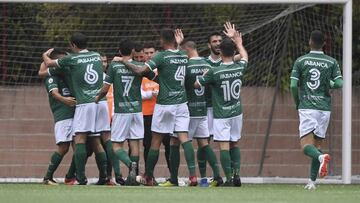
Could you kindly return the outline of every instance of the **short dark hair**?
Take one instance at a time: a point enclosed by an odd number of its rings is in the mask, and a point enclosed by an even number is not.
[[[161,28],[160,35],[161,38],[164,42],[169,43],[174,43],[175,41],[175,34],[173,29],[167,28],[163,28],[162,30]]]
[[[220,48],[222,55],[226,57],[230,57],[234,55],[235,53],[236,48],[234,43],[231,39],[228,38],[224,39],[221,43],[219,48]]]
[[[49,58],[54,59],[52,60],[59,59],[61,55],[66,55],[66,52],[60,49],[56,48],[54,48],[54,50],[50,53]]]
[[[73,34],[70,39],[70,42],[75,45],[80,49],[85,49],[87,46],[87,40],[88,42],[87,36],[79,32],[77,32]]]
[[[209,34],[207,40],[208,38],[208,43],[212,42],[211,41],[211,37],[216,36],[222,36],[220,32],[211,32],[213,33]]]
[[[139,52],[143,51],[143,45],[139,43],[134,43],[134,48],[135,52]]]
[[[181,44],[182,47],[188,47],[192,49],[197,50],[197,45],[194,41],[190,40],[184,40]]]
[[[130,40],[129,39],[125,39],[121,41],[119,45],[119,50],[122,56],[127,56],[131,55],[131,53],[134,47],[134,43]]]
[[[310,38],[313,44],[314,48],[321,49],[323,47],[324,43],[324,37],[323,33],[319,30],[315,30],[311,32]]]
[[[149,41],[150,42],[145,42],[143,46],[143,48],[152,48],[156,49],[156,47],[154,43]]]

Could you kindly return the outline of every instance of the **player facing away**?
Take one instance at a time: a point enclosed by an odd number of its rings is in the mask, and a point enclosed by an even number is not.
[[[68,151],[71,143],[73,139],[73,118],[75,109],[76,101],[74,97],[72,97],[69,86],[67,85],[62,77],[54,76],[49,77],[45,78],[45,84],[48,95],[49,104],[52,112],[55,123],[54,131],[57,150],[52,154],[48,168],[45,176],[43,182],[44,184],[53,185],[57,185],[56,181],[53,178],[53,174],[56,170],[60,164],[63,158]],[[51,53],[50,58],[55,59],[62,58],[66,53],[59,50],[55,50]],[[41,70],[44,67],[40,67]]]
[[[197,44],[193,41],[187,41],[181,44],[181,48],[187,52],[189,59],[186,70],[185,85],[187,94],[189,113],[190,111],[189,138],[191,139],[193,138],[197,140],[198,146],[197,154],[197,158],[201,179],[200,186],[205,187],[210,186],[206,177],[206,161],[208,161],[213,171],[213,179],[210,185],[213,186],[218,186],[224,183],[220,175],[219,170],[217,159],[215,154],[209,144],[209,136],[210,138],[209,129],[207,115],[207,110],[205,94],[205,87],[201,87],[200,89],[194,89],[194,83],[198,78],[211,69],[211,66],[203,58],[199,57],[197,50]]]
[[[224,39],[220,45],[220,53],[222,60],[221,65],[208,71],[204,76],[199,78],[194,84],[195,88],[199,88],[207,84],[210,84],[212,91],[214,114],[214,141],[218,142],[220,147],[220,159],[226,178],[225,186],[241,186],[240,173],[240,154],[239,141],[241,137],[242,123],[242,108],[240,98],[240,90],[242,83],[243,70],[247,67],[248,56],[246,51],[242,44],[241,34],[235,30],[235,26],[228,22],[224,25],[225,29],[224,33],[231,39]],[[240,61],[235,63],[233,59],[237,47],[242,58]]]
[[[174,177],[178,175],[178,168],[180,163],[179,146],[181,144],[183,148],[189,172],[190,187],[198,185],[195,170],[194,150],[191,142],[188,138],[188,126],[190,120],[185,89],[184,84],[186,68],[188,58],[185,53],[177,49],[175,43],[179,44],[183,40],[183,36],[181,30],[164,29],[160,31],[160,42],[164,50],[158,53],[148,62],[143,67],[138,67],[128,62],[122,61],[130,69],[139,74],[152,71],[158,69],[158,79],[160,88],[156,103],[151,127],[152,133],[152,138],[151,147],[148,154],[146,167],[144,176],[137,177],[138,181],[145,185],[154,185],[155,183],[153,175],[154,169],[159,157],[159,150],[163,137],[172,134],[170,142],[170,162],[171,176]]]
[[[331,97],[329,93],[329,89],[341,88],[343,83],[341,73],[338,62],[333,58],[324,54],[322,50],[324,43],[324,36],[320,30],[314,30],[310,36],[309,45],[311,50],[310,53],[303,55],[296,60],[292,69],[290,89],[299,114],[300,126],[299,124],[300,140],[300,144],[305,155],[312,158],[310,174],[310,179],[308,183],[305,187],[307,189],[316,189],[315,183],[317,176],[322,178],[328,174],[328,164],[330,160],[330,154],[322,154],[321,147],[326,137],[326,131],[329,123],[331,111]]]
[[[76,99],[77,103],[75,110],[73,125],[74,125],[75,139],[75,151],[76,179],[80,185],[87,185],[87,180],[85,176],[85,166],[87,157],[86,146],[86,141],[88,136],[92,136],[94,149],[97,162],[100,166],[101,178],[107,178],[106,170],[107,166],[107,159],[106,154],[101,144],[101,139],[98,134],[110,131],[110,126],[108,118],[107,104],[103,105],[96,104],[94,101],[103,84],[103,72],[101,59],[99,53],[87,50],[87,37],[81,33],[74,33],[70,39],[70,47],[73,53],[57,60],[50,59],[48,55],[51,53],[52,49],[50,49],[43,54],[44,63],[48,66],[57,67],[54,69],[48,69],[49,75],[53,75],[52,72],[61,72],[66,73],[65,77],[70,77],[73,88],[73,93]]]
[[[135,179],[139,160],[140,144],[140,140],[142,140],[144,135],[141,97],[140,89],[142,76],[138,75],[127,68],[121,63],[113,61],[110,65],[107,77],[100,93],[96,98],[96,103],[107,94],[111,84],[113,84],[114,96],[114,106],[115,112],[112,121],[112,134],[111,139],[113,143],[113,150],[117,158],[121,161],[128,167],[130,172],[126,182],[129,185],[133,185],[136,183]],[[132,58],[133,44],[130,40],[125,40],[120,43],[120,53],[124,58],[126,60],[136,65],[143,65],[143,63],[133,61]],[[127,139],[129,143],[131,151],[130,158],[124,149],[124,143]],[[154,78],[156,74],[152,74]]]
[[[152,135],[151,128],[154,110],[159,90],[159,84],[155,82],[144,77],[142,81],[141,89],[142,99],[142,108],[144,117],[144,137],[143,142],[144,152],[145,168],[146,166],[147,156],[151,146]],[[143,49],[145,56],[145,61],[148,62],[156,53],[156,49],[154,43],[150,42],[146,42]],[[170,173],[170,136],[163,136],[162,143],[164,147],[165,151],[165,155],[167,166]]]

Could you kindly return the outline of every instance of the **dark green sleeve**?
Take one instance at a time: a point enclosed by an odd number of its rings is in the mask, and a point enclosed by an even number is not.
[[[145,63],[151,70],[153,70],[157,68],[159,68],[157,69],[161,68],[161,64],[163,63],[163,57],[161,53],[162,52],[158,52],[152,59]]]
[[[45,80],[45,86],[48,93],[49,93],[53,90],[58,88],[57,79],[54,77],[47,77]]]

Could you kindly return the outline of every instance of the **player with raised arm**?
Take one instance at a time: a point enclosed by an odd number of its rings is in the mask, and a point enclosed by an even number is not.
[[[77,102],[74,118],[75,144],[76,179],[80,185],[88,184],[85,175],[85,167],[87,156],[85,144],[88,136],[93,136],[95,148],[94,149],[97,161],[100,166],[101,177],[98,178],[106,179],[107,177],[106,171],[107,165],[107,159],[106,154],[101,144],[99,133],[107,132],[110,131],[110,126],[108,118],[107,106],[99,105],[94,102],[95,97],[101,89],[103,82],[103,73],[101,59],[99,53],[87,50],[87,37],[81,33],[74,33],[70,39],[70,47],[73,53],[57,60],[52,60],[49,56],[52,50],[51,48],[43,54],[43,58],[45,65],[55,67],[57,68],[48,69],[48,74],[52,76],[54,72],[61,72],[68,73],[64,76],[70,78],[73,85],[72,89]]]
[[[248,56],[242,42],[241,34],[235,30],[235,26],[229,22],[226,22],[224,32],[230,39],[223,40],[220,45],[220,54],[223,62],[217,67],[209,70],[204,76],[199,78],[194,84],[197,89],[207,84],[211,85],[214,113],[214,141],[218,142],[220,147],[220,159],[226,178],[225,186],[241,186],[240,173],[240,154],[239,141],[241,137],[242,123],[242,107],[240,99],[240,90],[242,83],[242,79],[244,70],[247,66]],[[233,59],[237,47],[242,58],[240,61],[235,63]]]
[[[189,137],[191,139],[193,138],[197,140],[198,146],[197,154],[197,158],[201,179],[200,186],[205,187],[210,186],[206,177],[206,160],[208,161],[213,171],[214,178],[211,183],[211,186],[217,186],[222,185],[223,181],[220,175],[219,170],[217,159],[215,154],[209,144],[209,136],[210,138],[207,116],[207,111],[205,95],[205,87],[198,89],[194,89],[194,82],[201,76],[206,72],[212,68],[203,58],[199,57],[197,50],[196,43],[193,41],[187,41],[181,44],[181,48],[187,52],[189,59],[186,71],[185,84],[186,90],[187,92],[188,106],[190,114]]]
[[[328,172],[328,164],[330,160],[330,154],[322,154],[321,147],[326,137],[326,131],[329,123],[331,111],[331,97],[329,93],[329,89],[341,88],[343,83],[341,73],[338,62],[333,58],[325,54],[322,50],[324,43],[324,36],[320,30],[314,30],[310,36],[309,45],[311,50],[310,53],[303,55],[296,60],[292,69],[290,89],[297,109],[299,114],[300,126],[299,124],[300,138],[300,144],[305,155],[312,158],[310,174],[310,179],[305,188],[310,190],[316,188],[315,183],[317,176],[322,177],[326,176]]]
[[[45,78],[45,84],[48,94],[48,98],[50,106],[54,119],[55,125],[54,130],[57,149],[52,155],[48,169],[43,181],[44,184],[53,185],[57,185],[56,181],[53,178],[53,174],[56,170],[61,162],[63,158],[68,151],[71,143],[73,139],[73,118],[75,109],[76,101],[74,97],[72,97],[70,90],[68,86],[65,82],[62,77],[54,76],[49,77]],[[53,59],[58,59],[63,57],[66,53],[59,50],[54,50],[50,56]],[[40,71],[45,68],[40,66]],[[44,66],[44,64],[40,65]]]
[[[152,120],[157,97],[159,90],[159,84],[155,82],[144,77],[142,81],[141,89],[142,99],[142,107],[144,118],[144,137],[143,142],[144,152],[145,168],[146,166],[147,156],[151,146],[152,135],[151,128]],[[151,60],[156,53],[156,49],[154,43],[150,42],[145,43],[143,48],[145,56],[145,61],[147,62]],[[163,145],[165,150],[165,157],[168,169],[170,173],[170,136],[164,136],[162,140]]]
[[[141,110],[142,105],[141,102],[141,94],[140,89],[142,76],[136,74],[127,68],[121,63],[113,61],[110,65],[107,78],[98,96],[96,96],[96,103],[107,94],[111,84],[113,84],[114,96],[114,108],[115,112],[112,121],[112,134],[111,139],[113,143],[113,150],[117,158],[121,161],[128,167],[130,172],[126,182],[129,186],[137,182],[135,180],[139,159],[140,140],[142,140],[144,135],[143,126],[143,116]],[[123,40],[120,44],[120,53],[124,59],[135,65],[142,65],[143,63],[133,61],[132,59],[133,43],[128,40]],[[124,149],[124,143],[127,139],[129,143],[131,152],[130,158]]]
[[[189,114],[185,89],[184,84],[186,68],[188,58],[185,53],[177,49],[175,43],[180,44],[183,39],[182,30],[174,30],[165,28],[160,31],[160,42],[164,49],[164,51],[159,52],[148,62],[143,67],[138,67],[128,62],[122,61],[128,68],[139,74],[152,71],[158,69],[158,79],[160,88],[154,111],[152,126],[152,138],[151,147],[147,159],[147,164],[144,176],[137,177],[138,181],[146,185],[154,185],[155,183],[153,176],[153,172],[159,156],[159,150],[163,137],[168,135],[174,133],[170,141],[170,161],[171,177],[177,177],[171,185],[178,185],[177,181],[178,167],[180,163],[179,144],[183,146],[185,157],[187,163],[190,176],[190,186],[196,186],[197,184],[195,169],[194,150],[191,142],[188,138]]]

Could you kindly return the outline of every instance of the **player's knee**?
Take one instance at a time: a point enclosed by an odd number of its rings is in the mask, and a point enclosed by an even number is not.
[[[69,151],[69,148],[70,144],[68,143],[62,143],[58,145],[58,153],[63,156]]]
[[[199,147],[204,147],[208,145],[209,143],[208,139],[199,139],[197,140]]]

